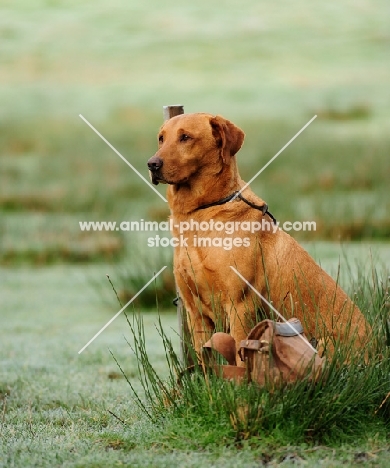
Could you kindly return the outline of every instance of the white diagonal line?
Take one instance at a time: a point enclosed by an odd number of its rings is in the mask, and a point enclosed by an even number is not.
[[[261,174],[279,155],[298,137],[312,122],[317,116],[316,114],[294,137],[290,139],[286,145],[274,156],[254,175],[250,181],[245,184],[235,195],[230,201],[232,201],[244,190],[249,186],[251,182]]]
[[[117,151],[115,147],[114,147],[95,129],[91,123],[80,114],[79,113],[79,117],[98,135],[116,154],[135,172],[159,197],[165,202],[167,202],[167,199],[157,191],[157,190],[128,160]]]
[[[133,302],[154,279],[159,276],[164,269],[168,267],[164,265],[164,267],[160,269],[160,271],[153,276],[132,298],[132,299],[128,301],[126,305],[122,307],[122,309],[118,312],[115,315],[110,321],[105,324],[99,332],[95,334],[95,336],[77,353],[80,354],[99,336],[126,308],[129,304]]]
[[[274,308],[272,304],[267,301],[244,277],[237,271],[237,269],[232,266],[229,267],[248,285],[265,303],[278,315],[278,317],[281,319],[296,333],[296,329],[292,326],[290,322],[289,322]],[[298,336],[317,354],[317,350],[312,346],[308,340],[304,338],[301,334],[296,335]]]

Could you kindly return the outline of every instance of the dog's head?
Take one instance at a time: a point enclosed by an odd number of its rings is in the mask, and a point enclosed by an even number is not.
[[[192,178],[205,173],[216,174],[222,171],[224,165],[231,165],[231,159],[240,149],[244,140],[244,132],[232,123],[220,116],[201,113],[185,114],[174,117],[165,122],[158,135],[158,141],[159,149],[153,157],[147,162],[152,182],[156,185],[160,183],[166,183],[174,185],[179,185],[187,182]]]

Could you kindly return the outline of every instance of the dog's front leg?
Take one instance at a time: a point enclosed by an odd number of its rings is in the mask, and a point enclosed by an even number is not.
[[[202,348],[205,343],[210,339],[215,330],[214,324],[212,320],[206,315],[195,309],[193,310],[187,311],[187,321],[189,330],[191,335],[193,347],[198,356],[199,361],[201,361],[202,352]]]
[[[236,345],[236,362],[238,366],[243,367],[245,366],[245,363],[243,362],[238,354],[240,347],[241,340],[245,340],[250,331],[256,324],[256,318],[255,313],[250,311],[246,303],[242,302],[235,305],[231,310],[228,316],[229,320],[230,335],[234,338]]]

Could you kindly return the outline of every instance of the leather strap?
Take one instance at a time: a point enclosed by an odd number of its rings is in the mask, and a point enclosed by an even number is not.
[[[236,197],[245,203],[249,206],[262,212],[263,215],[267,214],[272,220],[275,225],[277,222],[275,218],[268,210],[268,206],[266,203],[262,206],[257,205],[251,202],[244,197],[242,195],[239,191],[235,191],[230,195],[224,198],[214,202],[208,204],[202,205],[194,210],[197,211],[202,209],[206,209],[210,207],[224,204],[230,201]]]

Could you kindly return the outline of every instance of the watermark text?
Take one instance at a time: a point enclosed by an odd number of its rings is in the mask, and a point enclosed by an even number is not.
[[[147,247],[188,247],[190,242],[193,247],[220,247],[226,250],[230,250],[234,247],[250,247],[251,236],[262,231],[274,234],[281,230],[288,232],[293,231],[316,231],[316,221],[297,221],[273,222],[263,219],[259,221],[230,221],[224,222],[212,219],[200,221],[192,219],[185,221],[177,222],[173,219],[160,222],[141,219],[134,221],[79,221],[80,230],[88,232],[114,231],[118,232],[153,232],[158,233],[147,238]],[[173,237],[160,236],[161,232],[171,232]]]

